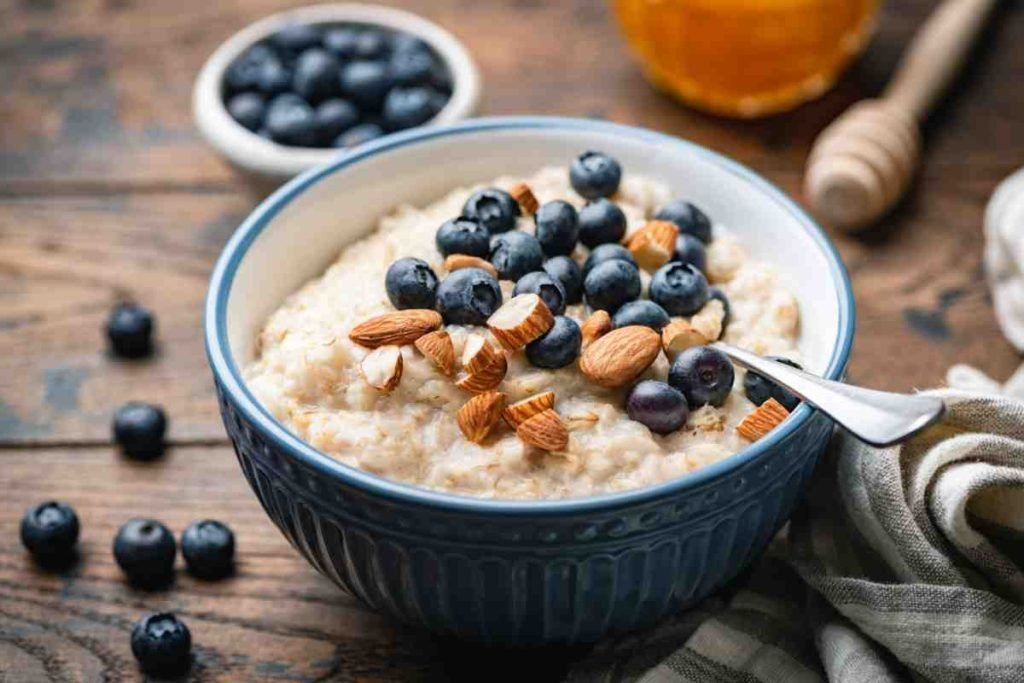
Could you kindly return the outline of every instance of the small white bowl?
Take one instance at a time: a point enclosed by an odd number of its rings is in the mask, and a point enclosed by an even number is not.
[[[473,114],[479,102],[481,87],[479,70],[463,44],[441,27],[419,16],[385,6],[362,4],[323,4],[294,9],[267,17],[246,27],[221,44],[205,63],[196,80],[193,92],[193,115],[197,126],[204,139],[235,167],[259,179],[277,184],[313,167],[326,163],[342,151],[334,148],[316,149],[278,145],[246,129],[231,118],[222,99],[222,80],[226,68],[248,48],[290,24],[301,23],[353,23],[374,25],[418,36],[430,46],[447,65],[452,77],[453,91],[445,107],[423,126],[437,126],[455,123]]]

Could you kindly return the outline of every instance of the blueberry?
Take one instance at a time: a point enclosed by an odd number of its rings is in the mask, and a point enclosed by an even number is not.
[[[287,91],[291,86],[293,75],[291,70],[277,59],[265,61],[258,70],[256,78],[256,88],[262,93],[269,96],[276,95]]]
[[[621,260],[611,260],[596,264],[584,278],[584,289],[587,303],[595,310],[605,310],[613,314],[626,303],[634,300],[640,295],[641,283],[638,269],[629,262]]]
[[[429,51],[422,49],[404,49],[393,54],[389,62],[391,73],[396,83],[402,85],[421,85],[429,82],[436,67],[435,59]]]
[[[578,240],[579,232],[578,217],[576,209],[570,203],[560,200],[556,200],[540,205],[535,217],[536,227],[536,236],[541,245],[543,252],[548,257],[571,254],[575,248]]]
[[[722,303],[724,311],[724,317],[722,321],[722,327],[723,333],[731,319],[731,305],[724,291],[718,287],[709,287],[709,300],[717,300]]]
[[[437,93],[426,87],[395,87],[389,91],[384,101],[382,112],[386,126],[391,130],[403,130],[424,124],[436,115],[439,110],[439,103]]]
[[[183,674],[189,668],[191,661],[191,634],[186,625],[172,613],[154,613],[144,617],[135,624],[131,634],[131,650],[145,673],[155,677],[173,677]]]
[[[527,273],[541,269],[544,257],[540,244],[534,236],[521,231],[511,231],[491,236],[490,241],[490,251],[489,260],[497,270],[500,278],[508,280],[517,281]]]
[[[333,142],[333,146],[337,148],[350,148],[371,141],[384,135],[384,131],[379,125],[372,123],[365,123],[354,126],[337,137]]]
[[[119,407],[113,416],[112,429],[113,437],[127,457],[139,460],[150,460],[160,456],[164,451],[165,446],[164,437],[167,426],[167,419],[162,409],[152,404],[141,402],[128,402]]]
[[[616,328],[637,325],[645,326],[660,332],[670,321],[669,316],[661,306],[649,300],[636,300],[625,304],[615,312],[612,321]]]
[[[400,53],[413,51],[418,52],[431,52],[430,47],[423,39],[416,35],[404,32],[397,32],[391,35],[390,43],[392,52],[396,54]]]
[[[375,110],[379,108],[389,90],[393,84],[391,76],[386,64],[379,61],[355,61],[346,65],[341,71],[340,82],[343,92],[362,108]]]
[[[75,512],[69,505],[55,501],[48,501],[28,509],[21,520],[20,531],[21,542],[39,564],[49,567],[63,566],[71,561],[75,555],[75,547],[79,534],[79,521]]]
[[[712,230],[711,221],[705,213],[693,204],[684,200],[674,200],[657,211],[655,215],[655,219],[671,221],[679,227],[681,233],[690,234],[705,243],[711,242],[712,236]]]
[[[579,195],[587,199],[595,199],[601,197],[607,197],[617,192],[621,179],[621,168],[618,162],[602,152],[588,151],[574,160],[570,167],[570,181],[573,188]]]
[[[346,100],[336,98],[327,100],[318,105],[315,110],[316,123],[321,140],[333,140],[345,131],[356,125],[359,120],[359,111],[355,106]]]
[[[690,347],[680,353],[670,367],[668,379],[669,383],[684,394],[691,408],[695,408],[708,404],[715,406],[723,405],[732,388],[735,376],[735,371],[727,356],[716,349],[705,346]]]
[[[398,309],[433,309],[435,305],[438,280],[435,274],[426,261],[416,258],[407,257],[397,260],[388,268],[386,276],[386,290],[391,303]]]
[[[546,272],[560,282],[565,292],[566,305],[580,304],[582,300],[583,277],[579,267],[573,259],[567,256],[557,256],[546,261],[543,266]]]
[[[268,110],[266,120],[266,126],[273,140],[283,145],[308,146],[316,146],[319,142],[318,130],[314,109],[304,100],[295,94],[287,93],[278,96],[271,101]]]
[[[693,265],[702,272],[706,271],[706,254],[704,243],[697,238],[690,234],[684,233],[680,233],[677,239],[674,253],[671,260],[683,263],[688,263]]]
[[[635,385],[629,394],[626,403],[626,411],[630,418],[646,426],[653,432],[660,434],[668,434],[682,427],[689,416],[689,409],[686,398],[682,392],[663,382],[654,380],[644,380]]]
[[[176,549],[176,544],[172,534],[165,526],[156,520],[135,518],[128,521],[120,528],[114,540],[113,549],[115,560],[132,584],[148,588],[155,588],[168,584],[172,578]]]
[[[475,325],[483,325],[490,316],[502,304],[502,294],[497,280],[486,271],[476,268],[464,268],[451,273],[442,281],[437,290],[436,308],[446,324]]]
[[[560,281],[543,271],[535,271],[525,275],[517,281],[513,290],[513,296],[528,293],[538,294],[553,315],[560,315],[565,312],[566,302],[566,293]]]
[[[272,62],[280,66],[280,60],[273,50],[268,46],[263,44],[256,44],[245,51],[228,66],[224,74],[224,84],[228,93],[253,90],[259,88],[261,72],[265,65]]]
[[[190,573],[201,578],[210,579],[222,578],[232,573],[233,569],[235,549],[235,540],[232,531],[223,523],[213,520],[202,520],[191,524],[183,533],[181,539],[182,554]]]
[[[505,191],[495,188],[487,188],[473,193],[467,200],[463,207],[463,214],[476,219],[481,222],[491,235],[506,232],[516,227],[516,219],[520,214],[520,209],[517,202]]]
[[[121,303],[111,311],[106,324],[106,333],[112,352],[117,356],[124,358],[140,358],[150,354],[152,350],[152,337],[154,326],[154,319],[152,313],[144,307],[131,303]]]
[[[626,248],[619,244],[603,244],[593,249],[584,263],[583,272],[584,279],[595,266],[601,263],[612,260],[620,260],[635,266],[637,265],[635,259],[630,251]]]
[[[761,375],[753,371],[748,370],[745,376],[743,384],[746,395],[750,401],[757,405],[762,405],[768,398],[773,398],[791,412],[799,405],[800,399],[787,390]],[[797,369],[802,369],[802,365],[783,357],[769,356],[768,358]]]
[[[615,203],[605,198],[600,198],[585,205],[579,212],[579,239],[583,244],[592,249],[601,244],[620,242],[625,235],[627,227],[627,223],[625,215]]]
[[[338,77],[340,66],[336,58],[326,51],[320,48],[311,48],[302,53],[298,58],[292,80],[292,85],[294,92],[309,102],[314,103],[339,95],[340,87]]]
[[[384,56],[387,52],[389,48],[389,42],[385,34],[376,30],[371,29],[362,31],[358,34],[355,45],[355,57],[363,59],[375,59]]]
[[[464,216],[446,221],[441,225],[436,234],[435,241],[438,251],[446,257],[453,254],[465,254],[485,258],[489,257],[490,249],[490,239],[488,231],[478,220]]]
[[[555,369],[565,367],[574,361],[579,355],[582,342],[581,330],[575,321],[565,316],[557,316],[551,329],[539,338],[529,343],[525,348],[526,357],[531,364],[537,367],[549,369]]]
[[[358,29],[348,27],[329,28],[324,34],[322,42],[324,47],[331,53],[337,57],[344,59],[349,59],[355,56],[356,52],[359,33]]]
[[[702,308],[709,298],[709,288],[705,276],[694,265],[675,262],[670,262],[659,269],[652,277],[649,289],[650,299],[661,306],[672,316],[686,316],[694,314]]]
[[[296,23],[287,26],[271,36],[270,42],[280,50],[282,54],[293,57],[319,44],[322,38],[322,31],[317,25]]]
[[[242,126],[251,131],[256,131],[262,126],[266,107],[263,97],[255,93],[248,92],[233,96],[227,103],[227,108],[230,116]]]

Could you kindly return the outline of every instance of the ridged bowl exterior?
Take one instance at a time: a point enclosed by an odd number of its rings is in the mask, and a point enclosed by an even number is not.
[[[430,630],[488,643],[528,645],[593,641],[609,634],[641,628],[696,603],[737,575],[759,553],[790,516],[831,433],[832,422],[820,412],[747,463],[711,480],[648,501],[575,514],[498,515],[474,511],[442,510],[414,502],[383,499],[301,463],[245,419],[218,382],[221,412],[244,474],[268,515],[292,544],[319,571],[372,608]]]

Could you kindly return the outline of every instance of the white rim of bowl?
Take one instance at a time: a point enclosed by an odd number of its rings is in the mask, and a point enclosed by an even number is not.
[[[265,175],[282,177],[291,176],[328,161],[344,150],[288,147],[269,141],[246,129],[231,118],[222,99],[222,78],[227,67],[248,48],[289,24],[349,22],[376,25],[416,35],[428,43],[444,61],[450,70],[453,86],[452,94],[445,107],[423,127],[448,125],[469,117],[476,110],[481,94],[481,79],[479,70],[464,45],[449,32],[425,18],[405,11],[378,5],[341,3],[306,6],[268,16],[245,27],[223,42],[206,61],[195,82],[192,102],[195,124],[206,141],[232,163],[246,170]]]

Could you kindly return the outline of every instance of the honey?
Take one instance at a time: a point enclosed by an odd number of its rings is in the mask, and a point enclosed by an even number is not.
[[[620,27],[649,79],[659,88],[696,107],[722,115],[751,118],[788,110],[825,92],[863,48],[872,32],[879,0],[612,0]]]

